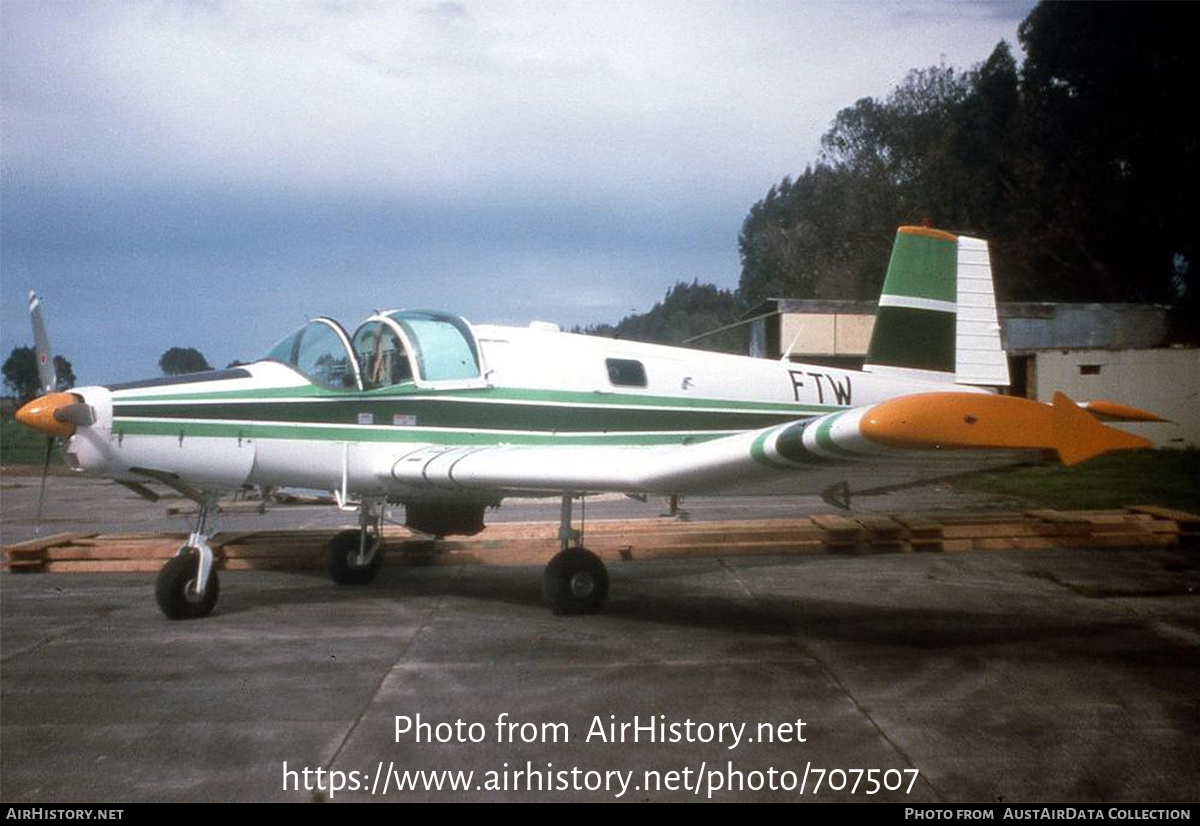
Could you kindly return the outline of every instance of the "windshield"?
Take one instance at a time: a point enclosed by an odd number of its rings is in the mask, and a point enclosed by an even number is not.
[[[289,365],[317,384],[340,389],[358,387],[357,369],[349,348],[345,333],[337,322],[326,318],[319,318],[311,321],[299,329],[281,339],[265,357]]]

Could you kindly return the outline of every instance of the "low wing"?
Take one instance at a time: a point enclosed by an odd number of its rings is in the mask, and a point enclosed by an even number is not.
[[[1059,393],[1051,406],[1022,398],[973,393],[925,393],[707,441],[665,446],[542,446],[508,445],[469,447],[424,446],[401,456],[390,468],[391,479],[411,488],[528,493],[570,490],[657,493],[689,493],[740,488],[820,491],[840,482],[853,482],[856,489],[880,487],[1023,461],[1051,452],[1068,465],[1107,451],[1148,447],[1148,440],[1101,424],[1093,415]]]

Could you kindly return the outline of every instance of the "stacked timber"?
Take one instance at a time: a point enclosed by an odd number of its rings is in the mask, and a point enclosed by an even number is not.
[[[666,518],[588,522],[584,545],[608,560],[828,553],[942,552],[981,550],[1072,548],[1195,547],[1200,531],[1200,516],[1154,507],[1139,507],[1121,510],[1091,511],[1030,510],[1024,513],[983,512],[817,515],[795,519],[695,522]],[[69,533],[4,547],[5,566],[11,572],[155,572],[186,540],[186,534],[140,534],[102,535]],[[475,538],[433,540],[392,525],[384,529],[385,565],[477,564],[543,564],[557,549],[557,522],[495,523]],[[209,540],[224,570],[321,568],[325,545],[337,531],[331,529],[218,533]]]

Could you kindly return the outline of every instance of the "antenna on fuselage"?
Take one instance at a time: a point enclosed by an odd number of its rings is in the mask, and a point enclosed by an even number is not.
[[[803,331],[802,329],[798,329],[795,335],[786,349],[782,350],[779,361],[785,363],[789,362],[791,352],[798,341]]]

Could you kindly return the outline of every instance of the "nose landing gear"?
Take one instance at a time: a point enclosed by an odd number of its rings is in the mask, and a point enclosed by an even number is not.
[[[163,614],[170,619],[193,619],[207,616],[213,609],[219,596],[219,577],[214,565],[214,554],[207,541],[211,534],[210,519],[217,509],[218,496],[206,493],[201,500],[196,524],[187,541],[163,567],[157,576],[155,590],[157,602]]]

